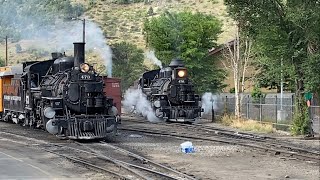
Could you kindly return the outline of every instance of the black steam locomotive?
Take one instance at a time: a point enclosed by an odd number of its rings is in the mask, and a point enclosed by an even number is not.
[[[59,136],[64,136],[70,139],[91,139],[104,138],[116,131],[117,127],[117,119],[116,121],[117,110],[113,105],[113,99],[106,96],[103,91],[104,83],[102,79],[89,64],[85,63],[85,43],[74,43],[74,57],[69,57],[61,53],[52,53],[52,60],[36,62],[27,62],[14,67],[7,67],[10,69],[0,73],[1,81],[3,88],[3,107],[1,107],[3,120],[31,126],[42,127],[50,133]]]
[[[192,83],[188,76],[187,68],[184,67],[184,63],[180,59],[175,59],[170,63],[169,67],[161,69],[151,71],[144,73],[142,77],[139,82],[139,87],[142,88],[143,93],[147,95],[147,99],[151,102],[153,108],[156,116],[167,121],[184,122],[192,122],[201,116],[202,109],[200,103],[201,99],[199,95],[195,94]]]

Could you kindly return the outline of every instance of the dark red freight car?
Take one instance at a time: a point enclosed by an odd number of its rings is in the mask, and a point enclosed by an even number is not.
[[[113,102],[115,103],[115,107],[117,108],[119,116],[120,114],[121,116],[121,85],[120,87],[121,80],[118,78],[113,78],[103,77],[105,85],[104,90],[105,94],[108,96],[113,98]]]

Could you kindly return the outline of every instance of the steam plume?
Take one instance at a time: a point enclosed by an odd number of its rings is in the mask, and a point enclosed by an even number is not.
[[[35,14],[35,8],[29,7],[20,8],[25,3],[17,1],[0,1],[1,8],[0,13],[1,20],[0,25],[0,30],[4,31],[10,38],[16,38],[36,40],[34,45],[44,47],[55,47],[55,51],[68,50],[73,50],[73,42],[82,42],[83,38],[82,36],[83,22],[79,20],[66,21],[64,17],[72,14],[60,14],[47,9],[43,3],[39,4],[40,10],[38,8]],[[107,68],[108,77],[112,75],[112,53],[111,49],[108,45],[102,30],[98,25],[93,22],[87,21],[86,24],[86,49],[95,51],[100,55],[103,60],[104,64]],[[38,4],[38,0],[30,1],[26,4]],[[73,6],[73,10],[76,11],[78,6]]]
[[[148,60],[162,69],[162,62],[158,59],[157,58],[155,55],[155,52],[153,51],[149,51],[145,53],[145,56],[147,59]]]
[[[202,107],[204,110],[203,114],[207,114],[211,112],[212,108],[215,110],[219,109],[218,108],[218,97],[209,92],[207,92],[203,94],[201,102],[202,102]]]
[[[86,49],[88,50],[92,50],[98,53],[102,57],[104,64],[105,65],[107,69],[107,73],[108,77],[112,77],[112,52],[111,48],[107,45],[107,41],[103,34],[103,32],[99,26],[93,22],[87,20],[86,25]],[[55,39],[57,47],[62,48],[67,50],[73,48],[73,42],[78,41],[82,41],[82,32],[83,26],[82,21],[74,21],[72,22],[67,22],[67,27],[64,27],[56,29],[50,32],[50,34],[49,38]]]
[[[125,93],[124,97],[124,101],[122,103],[125,109],[130,112],[136,111],[136,113],[140,114],[144,117],[145,117],[151,122],[158,122],[161,120],[160,119],[156,117],[152,107],[151,108],[151,103],[147,100],[146,96],[142,93],[141,89],[128,89]]]

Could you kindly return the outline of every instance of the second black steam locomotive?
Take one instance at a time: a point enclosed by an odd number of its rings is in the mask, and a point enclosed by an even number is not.
[[[104,138],[116,131],[117,127],[117,118],[116,120],[117,111],[113,104],[113,99],[106,96],[103,91],[104,83],[102,79],[90,65],[85,62],[85,43],[74,43],[74,57],[66,56],[61,53],[52,53],[52,60],[28,62],[16,66],[8,67],[0,73],[1,85],[0,91],[2,99],[1,106],[2,116],[5,121],[12,121],[18,124],[19,123],[30,126],[42,127],[52,134],[57,135],[64,136],[71,139],[91,139]]]
[[[200,118],[202,110],[200,103],[201,99],[199,95],[195,94],[194,88],[191,81],[188,77],[188,72],[184,65],[183,61],[179,59],[174,59],[168,67],[151,71],[144,73],[142,77],[139,82],[139,86],[144,94],[146,94],[147,98],[151,103],[154,110],[156,116],[167,121],[184,122],[192,122],[199,118]]]

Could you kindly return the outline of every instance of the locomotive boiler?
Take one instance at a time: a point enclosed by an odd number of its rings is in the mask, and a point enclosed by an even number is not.
[[[202,109],[200,103],[201,99],[199,95],[195,94],[194,88],[191,81],[188,77],[188,71],[184,64],[182,60],[178,59],[174,59],[168,67],[151,71],[144,73],[142,77],[139,81],[139,86],[147,97],[147,98],[151,103],[153,109],[156,116],[167,121],[184,122],[193,122],[201,116]]]
[[[104,90],[104,82],[101,76],[99,76],[92,66],[85,62],[85,43],[74,43],[74,57],[59,53],[52,53],[52,60],[42,61],[26,62],[16,66],[3,68],[0,74],[0,93],[3,98],[1,103],[0,110],[2,113],[3,120],[22,124],[35,127],[42,127],[50,133],[59,136],[64,136],[70,139],[91,139],[104,138],[113,133],[117,130],[117,110],[113,105],[113,99],[105,95]]]

